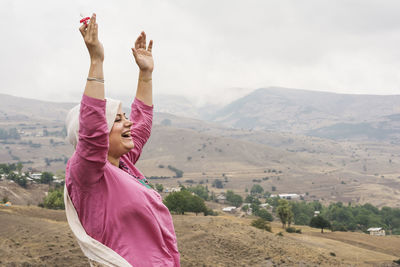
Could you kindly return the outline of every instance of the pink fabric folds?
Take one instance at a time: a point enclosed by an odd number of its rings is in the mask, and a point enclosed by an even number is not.
[[[144,179],[143,175],[134,165],[139,158],[143,147],[150,135],[152,122],[153,108],[135,98],[131,108],[130,120],[134,123],[130,132],[136,147],[119,159],[129,168],[129,174],[107,161],[108,143],[108,133],[105,111],[106,100],[95,99],[84,95],[81,102],[80,115],[79,140],[74,154],[68,162],[66,172],[66,186],[71,200],[79,217],[80,222],[88,235],[116,252],[133,266],[180,266],[175,232],[171,216],[167,208],[162,202],[160,195],[155,191],[144,186],[138,179]]]

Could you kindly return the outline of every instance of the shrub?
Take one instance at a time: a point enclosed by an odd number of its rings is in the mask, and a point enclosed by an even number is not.
[[[255,215],[265,220],[269,221],[273,221],[273,217],[267,210],[263,209],[260,209],[255,212]]]
[[[58,189],[50,190],[47,196],[45,197],[43,202],[42,205],[44,208],[53,209],[65,209],[63,191],[63,187],[62,189]]]
[[[217,216],[220,214],[216,211],[214,211],[214,210],[210,208],[205,208],[207,209],[203,212],[204,216]]]
[[[264,189],[259,185],[258,184],[254,184],[251,189],[250,192],[252,194],[262,194],[264,191]]]
[[[169,169],[177,174],[173,177],[176,178],[181,178],[183,175],[183,171],[176,168],[170,165],[168,165],[168,169]]]
[[[296,228],[292,227],[287,227],[286,230],[286,232],[291,233],[295,233],[296,232]]]
[[[253,220],[251,223],[252,226],[257,228],[260,229],[265,230],[271,232],[271,227],[267,221],[261,218],[259,219]]]
[[[179,192],[175,192],[171,193],[164,199],[164,203],[172,213],[173,212],[184,215],[184,212],[194,212],[197,214],[196,215],[201,212],[205,212],[207,208],[205,205],[204,200],[198,196],[192,195],[192,193],[186,190],[182,190]]]
[[[239,207],[243,202],[243,198],[239,195],[235,194],[232,190],[228,190],[226,194],[226,200],[230,202],[230,203],[236,207]]]
[[[192,187],[188,187],[187,190],[194,193],[198,196],[205,200],[208,200],[209,197],[208,192],[208,188],[200,185],[199,185]]]
[[[52,181],[53,181],[54,178],[53,177],[54,175],[50,172],[44,172],[41,174],[40,183],[47,184],[48,184]]]
[[[155,186],[156,190],[161,193],[161,191],[162,193],[164,188],[163,185],[161,184],[156,183]]]
[[[331,226],[330,222],[321,216],[316,216],[311,219],[310,226],[316,228],[321,228],[321,233],[323,233],[323,229],[326,228],[330,228]]]
[[[223,184],[221,180],[217,179],[215,179],[212,184],[212,187],[219,188],[223,188]]]

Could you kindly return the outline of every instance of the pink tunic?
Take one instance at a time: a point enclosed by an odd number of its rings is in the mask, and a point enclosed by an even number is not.
[[[69,194],[82,224],[88,235],[112,249],[124,258],[133,266],[180,266],[175,232],[171,216],[168,209],[162,202],[160,195],[155,191],[146,187],[137,179],[146,179],[134,165],[150,135],[152,122],[153,108],[135,98],[131,108],[130,120],[134,123],[131,132],[135,147],[128,153],[120,157],[126,170],[125,171],[111,164],[107,159],[109,136],[105,114],[106,100],[100,100],[83,95],[80,111],[80,118],[79,141],[74,154],[68,162],[66,170],[66,184]]]

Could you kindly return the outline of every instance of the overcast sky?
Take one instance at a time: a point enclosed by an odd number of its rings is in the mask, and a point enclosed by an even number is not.
[[[54,101],[79,101],[84,87],[89,65],[89,57],[79,31],[80,14],[89,15],[96,11],[99,28],[99,37],[105,48],[105,66],[106,95],[116,98],[134,94],[138,72],[130,50],[140,30],[145,30],[149,38],[154,40],[153,55],[155,60],[154,81],[154,93],[183,95],[199,101],[225,102],[261,87],[276,86],[343,93],[370,94],[400,94],[400,1],[337,0],[293,1],[278,0],[274,1],[196,0],[164,1],[146,0],[112,1],[98,0],[94,1],[18,0],[0,0],[0,30],[1,38],[0,61],[0,93]]]

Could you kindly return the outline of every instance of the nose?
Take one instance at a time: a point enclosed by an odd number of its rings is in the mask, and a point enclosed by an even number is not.
[[[131,127],[133,124],[133,122],[129,120],[125,120],[124,125],[126,127]]]

